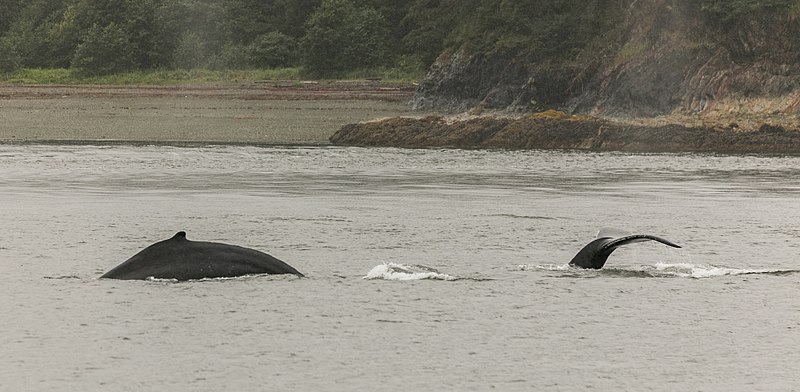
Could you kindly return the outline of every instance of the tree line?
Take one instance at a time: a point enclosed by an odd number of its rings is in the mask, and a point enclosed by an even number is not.
[[[602,41],[604,35],[618,26],[630,1],[625,0],[40,0],[0,0],[0,72],[24,68],[71,68],[81,75],[89,76],[150,69],[228,69],[300,67],[312,76],[332,76],[353,70],[397,66],[425,69],[442,53],[449,49],[465,47],[475,51],[507,52],[516,56],[521,53],[531,59],[570,56]],[[760,7],[796,6],[799,0],[700,0],[705,11],[736,18]]]
[[[187,69],[201,68],[232,69],[302,66],[312,73],[329,74],[347,70],[396,64],[401,61],[420,62],[403,41],[411,25],[409,12],[411,1],[376,0],[40,0],[0,0],[0,70],[8,71],[20,68],[72,68],[84,75],[100,75],[127,71],[164,68]]]

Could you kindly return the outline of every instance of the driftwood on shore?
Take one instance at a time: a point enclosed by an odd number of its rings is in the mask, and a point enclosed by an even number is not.
[[[788,130],[778,126],[764,125],[752,132],[710,127],[691,127],[680,125],[668,125],[654,126],[625,124],[597,118],[559,115],[544,115],[538,114],[515,119],[490,117],[480,117],[458,121],[450,121],[440,116],[430,116],[422,118],[392,118],[379,121],[345,125],[330,138],[331,144],[346,146],[372,146],[418,148],[511,149],[575,149],[595,151],[746,153],[789,154],[800,153],[800,131]]]

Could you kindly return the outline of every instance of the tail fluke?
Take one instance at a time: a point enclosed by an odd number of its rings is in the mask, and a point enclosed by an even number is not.
[[[645,234],[629,235],[617,238],[609,237],[599,237],[605,233],[601,232],[597,238],[582,248],[573,258],[569,264],[577,267],[591,269],[599,269],[603,267],[611,253],[617,248],[624,245],[641,242],[652,241],[656,241],[671,247],[680,248],[682,247],[670,241],[660,237]]]
[[[603,248],[614,248],[625,245],[633,243],[643,242],[650,241],[656,241],[671,247],[678,248],[682,247],[670,241],[663,238],[651,235],[641,234],[636,234],[614,239],[607,243]]]

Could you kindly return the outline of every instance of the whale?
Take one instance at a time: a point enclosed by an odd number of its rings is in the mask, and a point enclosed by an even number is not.
[[[601,230],[595,239],[583,247],[572,259],[569,263],[570,266],[588,269],[601,269],[605,264],[610,255],[619,247],[624,245],[641,242],[654,241],[676,248],[681,248],[681,246],[663,238],[657,236],[645,234],[621,235]]]
[[[185,231],[180,231],[170,238],[150,245],[100,277],[102,279],[142,280],[151,278],[183,281],[210,278],[223,278],[262,274],[291,274],[299,276],[305,276],[286,263],[268,254],[249,248],[221,243],[187,240]]]

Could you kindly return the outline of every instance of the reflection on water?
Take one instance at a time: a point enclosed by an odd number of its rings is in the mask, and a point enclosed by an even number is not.
[[[800,191],[800,159],[792,157],[600,154],[578,152],[422,150],[338,148],[175,147],[2,146],[0,188],[15,210],[27,208],[52,214],[55,221],[34,214],[26,216],[51,228],[63,219],[69,233],[81,233],[72,217],[80,209],[98,220],[82,222],[86,227],[108,225],[121,235],[156,241],[182,228],[198,230],[200,221],[227,220],[209,233],[231,241],[231,232],[256,230],[281,247],[312,249],[311,239],[329,248],[345,248],[356,242],[362,248],[404,249],[411,245],[431,250],[430,259],[461,261],[457,253],[504,249],[512,259],[541,258],[543,262],[564,259],[569,250],[584,242],[600,227],[619,227],[629,231],[666,235],[688,245],[696,262],[747,267],[794,265],[795,256],[784,251],[799,238],[796,196]],[[119,229],[132,218],[141,229]],[[344,235],[335,241],[322,228]],[[31,229],[15,227],[12,233]],[[107,219],[118,214],[122,220]]]
[[[0,390],[131,389],[210,390],[230,389],[355,390],[381,385],[384,390],[453,390],[614,389],[728,389],[750,384],[755,389],[792,389],[800,357],[796,352],[800,243],[800,157],[600,154],[576,152],[224,147],[0,145],[0,257],[5,273],[0,328],[5,354],[0,361]],[[198,282],[115,282],[96,278],[152,242],[168,238],[181,229],[192,239],[232,243],[268,252],[298,268],[307,278],[254,277]],[[565,265],[603,226],[662,236],[684,246],[675,250],[653,242],[618,248],[601,271],[574,270]]]
[[[4,172],[2,185],[48,189],[71,188],[102,191],[108,189],[155,190],[169,184],[170,189],[201,189],[212,184],[215,189],[295,191],[300,192],[310,186],[321,191],[348,192],[355,188],[380,188],[473,187],[524,190],[551,190],[563,192],[612,191],[619,193],[693,189],[714,193],[744,193],[751,192],[790,193],[798,191],[799,158],[720,156],[596,154],[587,153],[438,150],[363,149],[355,148],[286,148],[208,147],[204,148],[154,147],[4,146],[0,158]]]
[[[800,269],[771,270],[767,269],[746,269],[719,267],[710,265],[697,265],[689,263],[679,263],[675,264],[658,262],[653,265],[645,265],[621,267],[610,267],[598,270],[588,269],[579,269],[566,264],[560,265],[535,265],[531,266],[525,265],[520,266],[520,270],[528,270],[551,271],[556,272],[550,276],[577,278],[620,277],[627,278],[631,277],[650,278],[707,278],[744,275],[764,275],[779,276],[800,274]]]

